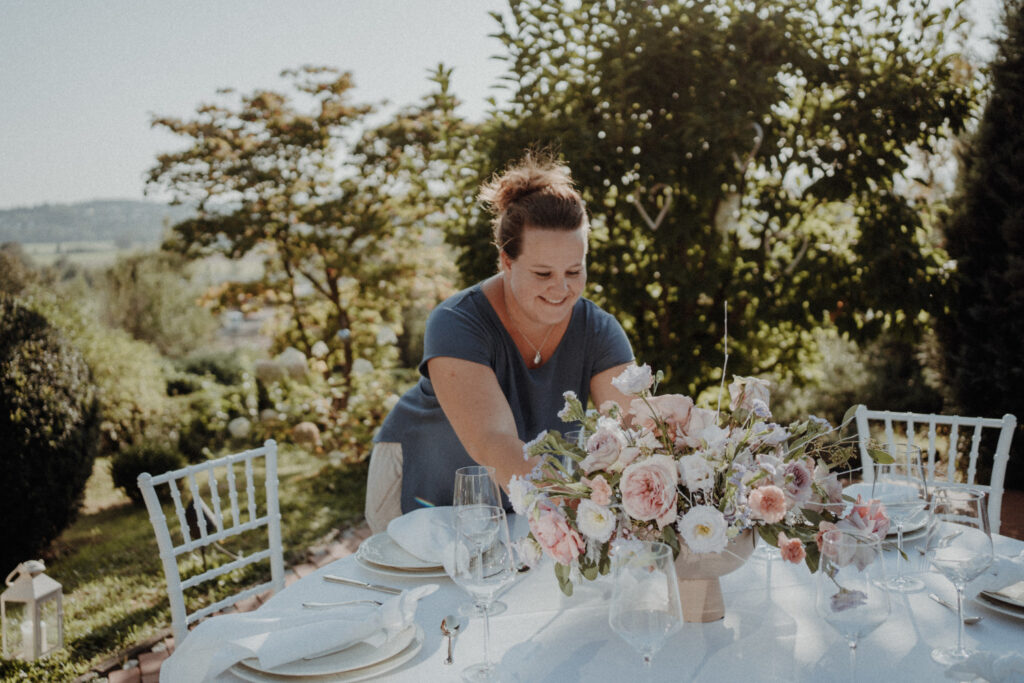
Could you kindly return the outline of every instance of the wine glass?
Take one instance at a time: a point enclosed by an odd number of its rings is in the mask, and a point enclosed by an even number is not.
[[[854,680],[858,640],[873,631],[886,620],[890,613],[890,600],[885,584],[880,539],[873,535],[866,535],[838,529],[834,529],[823,534],[820,563],[817,581],[816,610],[823,619],[846,639],[850,649],[850,680]]]
[[[650,667],[652,659],[672,634],[681,629],[683,620],[677,580],[671,547],[663,543],[635,541],[618,550],[614,558],[613,583],[609,620],[610,627],[641,655],[644,668]]]
[[[453,539],[446,548],[444,566],[450,577],[472,597],[481,610],[484,626],[484,661],[463,670],[463,679],[467,681],[491,681],[497,679],[497,669],[495,663],[490,662],[488,650],[490,608],[497,593],[514,580],[516,573],[513,551],[504,510],[500,506],[473,505],[456,508]]]
[[[931,565],[953,583],[957,594],[958,634],[956,648],[936,648],[931,652],[932,659],[947,666],[966,660],[973,651],[965,647],[963,641],[963,601],[966,584],[984,572],[993,561],[993,546],[989,527],[987,493],[976,489],[956,487],[942,487],[934,490],[932,498],[932,523],[928,535],[926,555]]]
[[[904,530],[908,522],[921,521],[928,501],[928,491],[923,472],[920,447],[907,443],[885,445],[884,450],[893,458],[893,463],[879,463],[875,465],[872,498],[880,500],[885,506],[887,514],[896,527],[897,537],[897,547],[900,557],[897,561],[897,574],[888,578],[886,585],[891,591],[904,592],[920,590],[925,585],[919,578],[904,576],[902,560],[906,558],[903,546]]]
[[[500,491],[494,479],[495,467],[474,465],[457,469],[455,474],[453,498],[453,513],[457,513],[460,509],[473,506],[492,506],[501,507],[502,503]],[[459,614],[470,617],[482,617],[482,608],[474,602],[467,602],[459,606]],[[507,605],[500,601],[494,601],[491,606],[490,615],[497,615],[506,611]]]

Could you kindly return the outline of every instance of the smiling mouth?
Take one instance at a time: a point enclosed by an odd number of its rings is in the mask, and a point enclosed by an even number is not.
[[[545,297],[541,296],[541,300],[550,305],[557,306],[562,305],[566,301],[568,297],[564,297],[557,301],[553,301]]]

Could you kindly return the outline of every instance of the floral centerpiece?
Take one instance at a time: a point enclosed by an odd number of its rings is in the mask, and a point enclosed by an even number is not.
[[[694,553],[723,552],[730,540],[750,528],[768,543],[779,548],[784,559],[817,570],[823,536],[836,529],[848,528],[884,536],[889,525],[881,504],[858,501],[844,518],[840,518],[846,505],[836,470],[847,463],[854,450],[828,421],[812,416],[785,426],[771,422],[769,383],[758,378],[736,377],[729,386],[730,403],[727,410],[698,407],[690,397],[678,394],[654,395],[662,374],[653,375],[650,367],[633,365],[612,381],[621,392],[635,397],[626,412],[610,401],[598,411],[587,411],[573,392],[564,393],[565,405],[558,415],[563,421],[582,425],[578,438],[568,439],[556,430],[543,433],[524,447],[524,457],[540,456],[540,462],[528,476],[512,478],[508,493],[517,513],[527,516],[531,533],[521,542],[520,551],[527,563],[536,563],[544,552],[555,560],[555,572],[563,592],[571,596],[574,583],[608,573],[614,545],[631,539],[664,541],[679,555],[681,541]]]

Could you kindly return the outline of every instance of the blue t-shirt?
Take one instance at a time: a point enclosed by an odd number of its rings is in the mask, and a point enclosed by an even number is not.
[[[564,405],[563,393],[572,390],[586,406],[592,376],[633,360],[632,348],[618,321],[591,301],[581,298],[574,306],[568,328],[551,357],[540,368],[528,368],[515,344],[478,283],[448,298],[431,313],[427,321],[419,382],[396,403],[373,441],[401,443],[403,456],[402,509],[405,513],[426,503],[436,505],[452,504],[454,473],[458,468],[474,464],[439,405],[428,374],[427,362],[434,357],[454,357],[491,367],[512,411],[519,436],[526,443],[548,428],[564,432],[569,427],[556,416]]]

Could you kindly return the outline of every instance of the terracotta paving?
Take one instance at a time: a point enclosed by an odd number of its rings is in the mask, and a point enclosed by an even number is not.
[[[158,683],[160,665],[174,650],[173,636],[167,635],[148,651],[139,653],[118,668],[105,672],[97,672],[92,678],[82,677],[77,680],[101,683],[105,680],[109,683]],[[290,568],[286,577],[287,586],[322,566],[355,552],[361,542],[370,535],[369,527],[364,523],[340,534],[338,538],[326,544],[309,549],[307,561]],[[1024,541],[1024,491],[1005,491],[1002,507],[1000,534]],[[252,597],[237,604],[236,611],[251,611],[260,606],[270,595]]]

